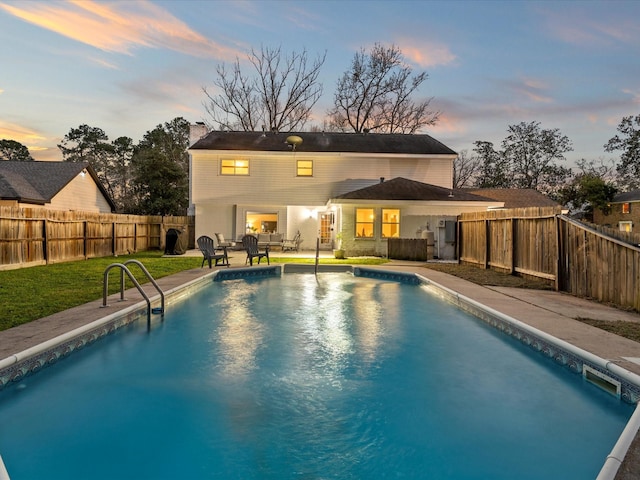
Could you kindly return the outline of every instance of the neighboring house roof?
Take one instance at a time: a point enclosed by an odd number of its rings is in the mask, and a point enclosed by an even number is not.
[[[3,164],[9,162],[3,161],[0,165],[0,199],[16,200],[27,203],[42,204],[46,203],[46,199],[42,195],[22,174],[2,168]]]
[[[295,147],[297,152],[329,152],[405,154],[456,155],[454,151],[429,135],[405,134],[342,133],[328,132],[289,132],[285,133],[261,132],[231,132],[213,131],[192,145],[189,150],[232,150],[282,152],[292,150],[292,146],[286,142],[289,136],[299,136],[303,142]]]
[[[458,189],[450,189],[403,178],[399,177],[388,181],[382,181],[377,184],[340,195],[335,197],[335,199],[364,200],[391,200],[414,201],[483,201],[485,202],[493,200]]]
[[[52,198],[57,194],[80,173],[85,170],[89,173],[113,210],[117,209],[115,205],[98,178],[96,173],[89,163],[83,162],[28,161],[0,161],[0,199],[14,200],[24,203],[43,205],[51,202]]]
[[[556,207],[560,205],[545,195],[533,189],[472,189],[468,188],[463,190],[473,194],[479,195],[486,198],[504,202],[504,208],[508,209],[513,208],[540,207]]]
[[[614,197],[612,203],[624,203],[631,202],[640,201],[640,189],[622,193],[620,193]]]

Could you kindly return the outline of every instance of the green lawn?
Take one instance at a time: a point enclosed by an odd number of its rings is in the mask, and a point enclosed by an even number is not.
[[[155,279],[185,270],[200,267],[201,257],[162,258],[162,252],[152,251],[116,257],[106,257],[5,271],[0,271],[0,331],[85,303],[102,298],[104,271],[112,263],[135,259],[140,260]],[[119,291],[119,275],[110,274],[110,294]],[[144,277],[132,266],[132,271],[141,282]]]
[[[102,298],[104,271],[112,263],[135,259],[141,261],[155,279],[193,268],[200,268],[202,261],[201,256],[163,258],[161,251],[152,251],[115,257],[106,257],[5,271],[0,271],[0,331],[22,324],[95,300]],[[370,258],[339,260],[322,258],[319,263],[381,264],[387,260]],[[273,263],[314,263],[316,259],[284,258],[271,258]],[[119,292],[119,276],[112,273],[110,277],[110,294]],[[132,267],[132,272],[142,284],[146,280],[136,267]],[[127,280],[128,287],[133,285]]]

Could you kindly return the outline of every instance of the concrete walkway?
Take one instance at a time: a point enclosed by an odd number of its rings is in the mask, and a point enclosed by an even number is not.
[[[393,261],[384,265],[372,268],[418,273],[430,280],[505,314],[605,359],[609,360],[628,370],[640,375],[640,344],[574,320],[579,317],[602,320],[640,322],[640,315],[620,310],[558,292],[481,286],[447,274],[426,268],[422,262]],[[108,308],[101,308],[102,300],[98,300],[33,322],[0,332],[0,360],[76,328],[128,307],[142,300],[142,296],[135,289],[126,292],[127,301],[119,302],[119,295],[110,296]],[[615,480],[640,479],[640,439],[637,438]],[[207,267],[187,271],[157,280],[160,286],[165,292],[211,272]],[[156,295],[155,291],[146,284],[145,289],[151,297]],[[245,267],[240,263],[230,268]]]

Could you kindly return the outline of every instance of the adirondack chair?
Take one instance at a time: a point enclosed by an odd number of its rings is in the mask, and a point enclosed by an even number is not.
[[[214,241],[211,237],[206,236],[202,236],[197,239],[198,246],[203,255],[203,261],[201,267],[202,269],[206,261],[208,263],[210,268],[212,268],[212,261],[215,261],[215,267],[220,265],[229,267],[230,265],[228,258],[226,247],[220,247],[216,248]]]
[[[242,240],[243,246],[247,253],[247,260],[252,267],[253,263],[253,258],[257,258],[259,265],[262,258],[266,258],[269,265],[270,265],[269,256],[269,246],[267,245],[263,251],[259,251],[258,242],[258,237],[250,234],[243,236]]]
[[[284,239],[282,245],[282,250],[283,252],[288,251],[294,251],[298,252],[300,243],[301,243],[301,235],[299,230],[294,237],[294,238],[290,240]]]
[[[221,233],[215,233],[215,236],[218,243],[219,247],[234,247],[236,246],[236,242],[226,240],[223,234]]]

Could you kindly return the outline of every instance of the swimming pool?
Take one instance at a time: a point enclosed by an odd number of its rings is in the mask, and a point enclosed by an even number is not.
[[[166,318],[148,333],[144,322],[125,327],[129,334],[112,336],[33,377],[28,377],[0,392],[0,450],[12,478],[382,478],[386,477],[467,479],[476,478],[594,478],[634,408],[590,384],[544,356],[429,294],[423,287],[338,274],[286,275],[281,278],[239,279],[216,283],[166,313]]]

